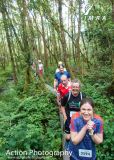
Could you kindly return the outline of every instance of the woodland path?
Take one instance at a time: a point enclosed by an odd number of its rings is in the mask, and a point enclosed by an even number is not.
[[[60,114],[60,120],[62,133],[63,137],[62,142],[63,140],[62,144],[63,142],[63,150],[65,151],[64,147],[65,143],[65,139],[63,129],[64,122],[63,117],[63,116],[60,112],[59,116]],[[56,95],[55,91],[54,90],[50,85],[46,84],[46,88],[52,93],[55,95]],[[70,160],[69,156],[68,155],[64,155],[63,158],[63,160]]]

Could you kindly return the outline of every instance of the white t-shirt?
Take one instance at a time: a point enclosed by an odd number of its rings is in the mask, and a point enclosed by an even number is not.
[[[43,64],[42,63],[38,65],[39,69],[39,70],[43,70]]]

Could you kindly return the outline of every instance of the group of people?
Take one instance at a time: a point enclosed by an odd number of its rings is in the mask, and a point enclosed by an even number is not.
[[[79,80],[77,79],[73,80],[72,81],[69,73],[64,66],[62,62],[59,62],[58,67],[58,68],[55,73],[54,84],[54,89],[57,95],[57,102],[59,107],[59,111],[63,114],[64,122],[64,128],[66,141],[68,144],[66,149],[72,152],[72,154],[70,158],[70,160],[96,160],[96,153],[95,144],[99,144],[103,142],[103,122],[102,118],[98,115],[94,113],[94,104],[92,99],[90,98],[86,98],[86,94],[82,92],[81,91],[81,84]]]
[[[31,67],[34,77],[38,77],[36,76],[42,77],[44,73],[44,68],[41,60],[39,60],[35,62],[33,60]]]

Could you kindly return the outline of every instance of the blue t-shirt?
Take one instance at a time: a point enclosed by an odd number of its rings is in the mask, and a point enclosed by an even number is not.
[[[68,79],[69,77],[70,79],[70,75],[69,72],[65,71],[63,72],[59,72],[55,73],[55,78],[58,82],[58,86],[61,82],[61,77],[62,75],[66,75]]]
[[[79,144],[75,145],[71,142],[73,141],[70,142],[69,147],[69,151],[73,152],[72,153],[72,156],[70,157],[72,157],[76,160],[95,160],[96,158],[96,151],[95,144],[92,139],[91,136],[90,136],[88,131],[87,131],[83,139]],[[83,119],[81,115],[79,118],[74,119],[71,123],[71,131],[77,132],[81,132],[80,131],[86,124],[86,123]],[[102,123],[99,119],[93,118],[92,121],[94,121],[95,124],[94,129],[94,133],[101,133],[102,131]]]

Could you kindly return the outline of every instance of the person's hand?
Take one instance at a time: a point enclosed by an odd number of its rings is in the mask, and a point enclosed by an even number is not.
[[[60,96],[59,98],[58,93],[57,94],[57,102],[58,106],[61,106]]]
[[[54,87],[54,92],[57,93],[57,89],[55,88]]]
[[[94,128],[95,123],[93,121],[89,120],[87,124],[87,129],[90,130]]]
[[[61,102],[57,100],[58,107],[59,106],[61,106]]]
[[[67,116],[64,116],[64,124],[66,122],[67,118]]]
[[[92,135],[93,135],[94,130],[93,130],[95,123],[93,121],[89,120],[87,124],[87,129],[89,130],[89,134]]]

